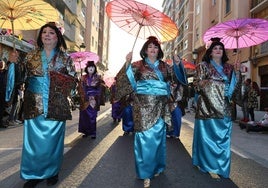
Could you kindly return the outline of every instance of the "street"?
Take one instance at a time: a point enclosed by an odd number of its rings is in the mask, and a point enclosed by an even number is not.
[[[78,110],[73,111],[73,121],[67,121],[65,145],[65,152],[62,170],[60,171],[58,184],[53,187],[68,188],[127,188],[139,188],[143,187],[143,182],[135,177],[135,171],[133,149],[133,136],[123,136],[122,125],[112,123],[110,104],[106,102],[106,106],[102,106],[98,117],[97,138],[93,140],[89,138],[84,138],[77,132],[78,114]],[[151,188],[197,188],[201,187],[212,188],[233,188],[237,187],[242,188],[260,188],[267,187],[268,183],[267,175],[268,173],[268,136],[267,132],[248,132],[241,130],[237,123],[233,124],[232,145],[232,158],[231,175],[230,179],[220,179],[216,176],[211,174],[204,174],[192,166],[191,153],[194,115],[188,113],[183,117],[180,141],[172,138],[167,139],[167,167],[164,173],[151,181]],[[22,125],[9,127],[6,129],[0,129],[0,188],[21,188],[24,182],[20,177],[19,173],[22,141]],[[46,183],[42,182],[37,187],[39,188],[46,187]]]

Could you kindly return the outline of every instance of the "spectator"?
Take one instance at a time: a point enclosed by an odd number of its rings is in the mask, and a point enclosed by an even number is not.
[[[0,59],[0,105],[0,128],[7,128],[8,126],[4,120],[4,118],[6,106],[7,105],[5,100],[6,92],[7,76],[8,70],[7,72],[6,65],[5,61]]]
[[[241,121],[246,122],[250,121],[249,120],[248,103],[248,95],[250,88],[251,83],[251,79],[249,78],[245,80],[242,86],[242,105],[243,119]]]
[[[188,104],[187,108],[187,112],[191,112],[191,109],[194,109],[195,112],[195,99],[194,101],[195,96],[195,92],[193,84],[192,83],[188,85],[188,101],[187,105]]]
[[[17,86],[13,100],[12,108],[10,113],[8,121],[9,125],[16,125],[22,123],[22,122],[18,120],[19,118],[19,114],[21,110],[23,101],[24,99],[23,100],[24,94],[24,83],[22,83],[18,85]]]
[[[24,121],[23,109],[24,103],[24,97],[25,87],[25,83],[22,83],[21,87],[20,91],[21,89],[21,105],[18,115],[18,120],[23,123]]]
[[[251,120],[251,121],[255,121],[254,109],[255,111],[258,107],[258,98],[257,98],[258,96],[259,88],[256,82],[251,82],[251,86],[249,91],[248,94],[248,110]]]

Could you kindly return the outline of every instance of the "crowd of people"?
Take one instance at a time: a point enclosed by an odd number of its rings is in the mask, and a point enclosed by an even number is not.
[[[162,60],[164,56],[160,43],[156,37],[150,36],[140,50],[141,60],[132,62],[132,52],[127,54],[125,64],[117,74],[114,83],[110,88],[110,101],[112,108],[111,117],[114,123],[122,122],[122,129],[125,135],[134,135],[134,159],[137,178],[142,179],[145,187],[150,187],[151,179],[158,176],[166,170],[166,138],[180,138],[181,121],[186,112],[193,110],[195,114],[194,130],[192,152],[192,162],[200,171],[218,174],[221,178],[230,178],[231,151],[232,113],[237,94],[242,91],[242,96],[243,121],[255,121],[254,111],[258,106],[259,89],[257,83],[247,79],[242,83],[239,63],[229,64],[224,45],[219,38],[213,38],[201,62],[197,64],[193,83],[188,83],[185,69],[179,56],[174,53],[172,65]],[[4,120],[6,108],[11,108],[7,120],[10,125],[23,123],[23,144],[20,171],[21,178],[25,180],[24,188],[31,188],[45,180],[48,186],[54,185],[58,182],[59,174],[63,160],[64,141],[66,121],[72,118],[70,103],[68,99],[73,91],[77,89],[80,99],[78,131],[86,138],[96,139],[97,133],[97,117],[101,105],[105,105],[106,88],[101,76],[98,72],[97,67],[93,61],[88,61],[82,76],[78,77],[72,60],[66,51],[67,47],[64,39],[60,31],[54,23],[48,23],[41,27],[37,40],[37,48],[27,54],[23,61],[27,73],[23,82],[15,85],[15,65],[18,61],[19,53],[11,52],[8,62],[0,61],[0,127],[6,127]]]
[[[24,99],[24,95],[25,85],[23,78],[23,71],[19,68],[23,66],[21,62],[15,64],[9,61],[3,60],[5,59],[0,59],[0,99],[1,103],[0,112],[0,127],[3,128],[7,128],[8,126],[21,125],[23,121],[23,117],[22,108]],[[15,75],[10,73],[15,72]]]

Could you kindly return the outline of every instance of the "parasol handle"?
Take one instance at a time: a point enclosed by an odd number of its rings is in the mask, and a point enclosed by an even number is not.
[[[236,50],[236,54],[235,63],[237,63],[239,58],[238,55],[239,57],[239,48],[238,44],[239,46],[238,40],[239,36],[237,36],[236,39],[236,46],[237,46]]]
[[[81,64],[81,60],[79,60],[80,71],[81,77],[82,79],[82,70],[83,72]]]
[[[15,45],[15,41],[14,30],[14,20],[13,19],[9,20],[11,21],[12,29],[12,34],[13,46],[13,50],[16,51]]]
[[[137,39],[139,34],[142,27],[141,23],[139,26],[139,28],[137,32],[135,40],[131,51],[133,52]]]
[[[139,28],[137,32],[135,40],[131,51],[132,53],[134,50],[134,48],[139,34],[142,27],[142,24],[139,24]],[[130,63],[126,63],[125,66],[127,68],[129,64]]]

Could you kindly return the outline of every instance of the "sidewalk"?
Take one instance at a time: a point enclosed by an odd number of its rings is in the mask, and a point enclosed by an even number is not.
[[[255,121],[260,121],[263,117],[265,113],[265,111],[254,111],[255,117]],[[237,116],[236,121],[238,121],[243,118],[243,115],[241,107],[237,106]]]

